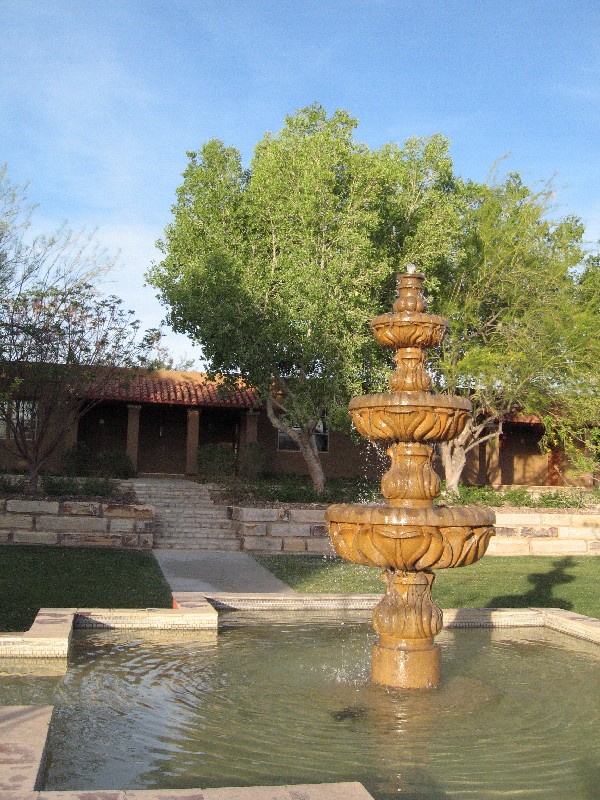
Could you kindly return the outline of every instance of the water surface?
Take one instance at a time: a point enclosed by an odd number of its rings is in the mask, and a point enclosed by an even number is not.
[[[442,646],[443,684],[437,691],[393,692],[369,683],[369,659],[373,633],[368,624],[319,620],[314,626],[292,620],[275,625],[243,624],[232,614],[217,635],[196,633],[80,632],[75,638],[69,669],[64,678],[0,678],[0,701],[4,704],[48,703],[55,705],[44,788],[48,790],[205,787],[359,780],[378,800],[462,798],[542,798],[552,800],[598,798],[600,781],[600,648],[558,634],[535,629],[445,631],[437,638]]]

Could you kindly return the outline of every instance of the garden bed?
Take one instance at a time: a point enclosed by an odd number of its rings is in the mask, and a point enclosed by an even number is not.
[[[250,481],[240,478],[222,477],[211,493],[214,501],[222,505],[245,507],[279,508],[298,507],[312,509],[324,508],[331,503],[357,503],[381,500],[380,481],[368,481],[360,479],[332,479],[327,481],[323,495],[316,495],[309,479],[303,476],[275,475]],[[531,508],[547,510],[554,509],[597,509],[600,513],[600,486],[592,490],[575,487],[562,487],[514,486],[497,489],[487,486],[460,486],[458,497],[445,498],[442,494],[438,502],[456,505],[477,504],[509,511],[513,509]]]

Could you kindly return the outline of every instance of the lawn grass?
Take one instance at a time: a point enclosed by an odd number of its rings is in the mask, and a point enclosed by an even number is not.
[[[43,607],[84,607],[123,608],[172,607],[171,592],[156,561],[150,552],[107,548],[69,548],[14,545],[0,548],[0,582],[2,597],[0,604],[0,631],[23,631],[30,627],[39,609]]]
[[[433,591],[434,598],[439,605],[446,608],[475,607],[557,607],[600,618],[600,557],[488,557],[470,567],[437,571]],[[379,579],[380,570],[351,564],[336,558],[313,556],[272,556],[259,554],[253,557],[261,564],[300,593],[341,593],[348,594],[383,593],[383,585]]]

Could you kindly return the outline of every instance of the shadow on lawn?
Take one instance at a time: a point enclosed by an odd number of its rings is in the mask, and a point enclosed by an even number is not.
[[[532,588],[528,591],[519,595],[515,594],[495,597],[489,601],[488,606],[492,608],[549,607],[559,608],[569,610],[573,609],[573,603],[565,599],[553,595],[554,588],[562,584],[570,583],[575,580],[575,576],[568,574],[567,569],[576,565],[572,557],[566,557],[552,563],[554,567],[545,573],[533,573],[527,576]]]

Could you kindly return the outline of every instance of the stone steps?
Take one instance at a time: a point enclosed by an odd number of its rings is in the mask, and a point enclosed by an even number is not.
[[[241,542],[236,533],[236,523],[228,518],[226,507],[214,505],[210,495],[210,487],[181,479],[139,479],[132,482],[134,491],[140,501],[154,506],[156,515],[155,532],[155,547],[160,549],[241,550]]]
[[[155,525],[155,530],[160,535],[165,535],[166,533],[173,532],[173,534],[190,535],[195,535],[202,536],[204,531],[222,531],[226,534],[236,529],[228,522],[223,521],[207,525],[198,524],[196,525],[182,525],[175,523],[171,523],[167,526],[162,524]]]
[[[159,540],[155,547],[162,549],[196,550],[226,551],[231,552],[241,550],[240,544],[238,539],[209,538],[203,539],[199,542],[191,539],[170,537],[169,539]]]

